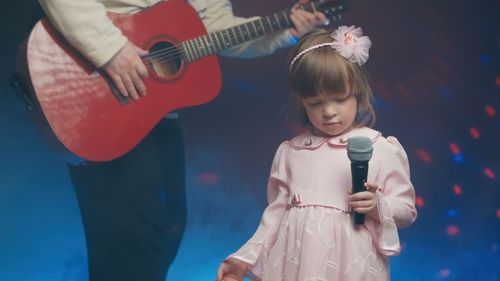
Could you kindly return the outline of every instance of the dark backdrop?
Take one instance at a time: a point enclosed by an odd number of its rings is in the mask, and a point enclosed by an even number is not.
[[[390,259],[393,280],[499,280],[500,174],[498,145],[500,138],[499,7],[499,1],[391,0],[369,1],[353,0],[351,9],[345,15],[341,24],[361,26],[373,42],[370,59],[366,65],[375,92],[378,117],[375,127],[386,135],[395,135],[406,149],[410,160],[413,180],[417,192],[419,217],[414,225],[400,232],[403,249],[401,256]],[[168,280],[212,280],[219,263],[225,256],[238,248],[254,231],[265,204],[265,184],[275,150],[282,141],[294,135],[294,129],[286,121],[286,107],[289,90],[286,83],[287,51],[279,51],[275,56],[250,60],[221,59],[224,84],[219,97],[209,104],[181,111],[181,122],[187,144],[189,222],[186,235]],[[45,145],[37,134],[26,110],[9,88],[8,80],[14,69],[14,50],[21,40],[36,3],[25,0],[11,3],[1,11],[0,83],[0,280],[30,281],[49,280],[86,280],[86,257],[83,231],[74,194],[64,166]],[[292,5],[293,1],[252,1],[234,0],[234,8],[237,15],[269,14]]]

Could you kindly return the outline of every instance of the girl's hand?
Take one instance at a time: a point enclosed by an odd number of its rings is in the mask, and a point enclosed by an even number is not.
[[[351,194],[349,204],[357,213],[366,214],[373,211],[377,208],[377,199],[375,193],[379,187],[375,184],[367,181],[364,185],[367,191],[357,192],[359,193],[352,194],[352,187],[349,192]]]
[[[249,264],[234,258],[229,258],[222,263],[218,270],[217,275],[216,281],[242,281],[245,274],[248,268]]]

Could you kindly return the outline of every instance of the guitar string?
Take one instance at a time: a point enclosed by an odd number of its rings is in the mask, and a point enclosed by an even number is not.
[[[204,37],[198,37],[200,38],[193,39],[186,41],[179,46],[173,46],[164,48],[157,51],[153,51],[146,55],[141,57],[144,62],[151,59],[155,59],[161,62],[166,62],[163,59],[167,58],[167,62],[173,59],[178,59],[176,58],[182,57],[183,53],[182,48],[186,43],[190,41],[194,41],[195,45],[199,45],[199,41]],[[211,53],[213,53],[218,49],[217,44],[214,44],[214,42],[209,36],[204,36],[210,43],[208,48]],[[195,49],[191,52],[196,52],[195,57],[199,57],[200,53],[203,57],[207,56],[199,49]],[[237,40],[237,34],[232,34],[228,32],[229,40],[233,41]],[[224,46],[218,40],[220,46]],[[175,57],[171,58],[172,54]]]
[[[143,61],[147,61],[151,62],[150,60],[151,58],[155,59],[159,62],[168,62],[179,58],[183,56],[183,53],[178,46],[172,46],[160,50],[151,52],[146,55],[141,57]],[[190,40],[202,40],[204,37],[212,44],[208,46],[210,52],[215,52],[213,47],[214,45],[216,50],[218,48],[211,38],[207,35],[193,39]],[[227,32],[227,34],[230,38],[231,41],[238,40],[236,33],[234,29],[238,26],[231,28],[233,32]],[[199,59],[208,56],[204,54],[198,49],[193,50],[199,55],[200,53],[202,57],[196,56],[198,60]],[[262,22],[265,18],[257,20]],[[266,34],[265,33],[261,34],[257,34],[258,36]],[[246,40],[243,35],[239,35]],[[249,39],[250,41],[257,37]],[[259,30],[255,29],[256,33]],[[272,33],[276,30],[271,30]],[[264,25],[262,29],[265,30]],[[218,41],[220,46],[222,44]],[[184,43],[191,41],[189,40]]]
[[[179,46],[173,46],[164,48],[160,50],[151,52],[144,56],[141,57],[145,59],[150,58],[161,58],[162,56],[169,55],[177,51],[181,52],[179,50],[182,44],[186,44],[187,42],[194,41],[196,45],[199,45],[199,40],[205,40],[202,38],[206,38],[205,41],[210,41],[211,45],[217,47],[213,40],[209,37],[209,33],[207,35],[192,39],[188,40],[184,42]],[[228,30],[229,31],[225,33],[230,37],[229,40],[234,41],[234,40],[238,40],[236,33],[234,30],[237,26],[236,26],[226,30]],[[196,53],[197,52],[201,51],[199,49],[195,49]],[[221,46],[224,44],[220,44],[218,39],[217,40]],[[230,33],[229,30],[233,30]],[[248,40],[251,40],[255,38],[252,38]],[[216,38],[220,38],[218,37],[216,36]],[[222,31],[218,31],[221,32],[222,34]],[[195,42],[198,41],[198,43]]]

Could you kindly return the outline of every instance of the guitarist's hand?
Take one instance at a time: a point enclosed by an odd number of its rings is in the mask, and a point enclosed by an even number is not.
[[[128,41],[125,46],[106,64],[103,67],[104,71],[106,72],[115,84],[121,94],[126,97],[129,97],[133,100],[138,100],[139,96],[146,96],[146,88],[142,80],[148,76],[148,72],[140,56],[148,54],[148,52],[137,47]]]
[[[298,38],[302,37],[304,34],[317,27],[323,25],[328,22],[326,17],[323,13],[319,12],[311,13],[301,8],[301,5],[310,2],[307,0],[299,0],[292,8],[290,17],[294,25],[291,31],[294,36]]]

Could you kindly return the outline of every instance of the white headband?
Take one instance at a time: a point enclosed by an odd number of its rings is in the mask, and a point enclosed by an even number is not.
[[[341,26],[329,35],[334,39],[332,42],[318,44],[310,47],[302,51],[293,58],[290,64],[290,69],[296,61],[309,51],[323,47],[328,46],[335,50],[342,56],[352,62],[356,63],[360,66],[366,62],[369,56],[369,49],[371,46],[371,41],[368,36],[362,36],[362,28],[357,28],[353,25],[349,27],[345,26]]]

